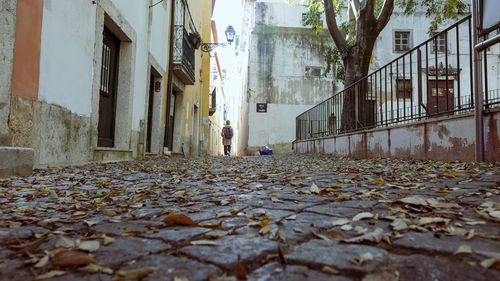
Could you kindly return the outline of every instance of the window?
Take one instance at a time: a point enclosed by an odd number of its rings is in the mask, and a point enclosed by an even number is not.
[[[409,50],[411,46],[410,41],[410,31],[395,31],[394,36],[394,51],[397,52],[404,52]]]
[[[305,69],[305,73],[307,77],[320,77],[321,75],[321,67],[310,66],[306,66]]]
[[[431,48],[432,52],[436,52],[436,42],[437,44],[437,52],[441,52],[442,53],[446,52],[446,32],[437,36],[435,39],[431,41]]]
[[[411,99],[412,95],[412,89],[411,80],[409,79],[398,79],[396,80],[397,86],[397,98],[400,99]]]

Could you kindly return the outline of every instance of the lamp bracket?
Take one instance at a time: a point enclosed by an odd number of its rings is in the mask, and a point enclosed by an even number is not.
[[[201,46],[201,50],[204,52],[210,52],[219,46],[221,46],[226,47],[224,46],[229,45],[232,43],[202,43]]]

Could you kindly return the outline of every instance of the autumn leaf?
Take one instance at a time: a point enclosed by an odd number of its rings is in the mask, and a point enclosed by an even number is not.
[[[233,273],[233,275],[237,277],[239,281],[240,280],[246,280],[247,278],[247,276],[246,269],[241,265],[240,260],[240,255],[238,255],[238,258],[236,267]]]
[[[175,213],[174,214],[170,214],[162,220],[163,222],[175,225],[185,225],[198,226],[198,223],[194,221],[189,217],[183,214],[179,214]]]
[[[155,267],[143,267],[145,268],[134,269],[132,270],[120,271],[111,279],[114,281],[137,281],[149,274],[157,270],[157,268]]]
[[[98,260],[93,257],[89,256],[87,253],[80,251],[65,251],[57,253],[54,257],[53,257],[51,261],[53,265],[58,266],[69,266],[86,265],[92,263],[98,263]]]

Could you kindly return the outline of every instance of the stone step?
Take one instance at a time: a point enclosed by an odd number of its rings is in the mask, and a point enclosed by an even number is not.
[[[33,169],[34,159],[34,151],[32,148],[10,147],[0,146],[0,177],[19,176],[28,176],[32,173]]]

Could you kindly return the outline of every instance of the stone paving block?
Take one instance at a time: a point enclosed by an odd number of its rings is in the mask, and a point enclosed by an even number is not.
[[[44,280],[51,281],[77,281],[75,280],[82,281],[108,281],[112,279],[112,275],[108,275],[103,273],[88,274],[82,273],[70,273],[68,274],[48,279],[44,279]]]
[[[240,255],[241,261],[242,264],[251,268],[256,263],[265,258],[268,253],[277,252],[277,242],[260,237],[251,237],[234,235],[230,235],[213,241],[217,242],[217,246],[187,246],[180,249],[180,252],[190,257],[217,265],[227,270],[232,271],[235,269],[237,263],[238,255]]]
[[[438,238],[432,232],[423,233],[411,231],[404,234],[402,238],[393,241],[393,247],[401,247],[428,252],[433,252],[451,255],[458,250],[459,246],[465,245],[470,246],[472,250],[500,252],[500,245],[483,240],[480,238],[474,238],[471,240],[466,240],[457,236],[442,236]]]
[[[127,265],[116,271],[129,270],[146,267],[155,267],[158,269],[141,279],[142,281],[155,280],[172,280],[176,277],[184,277],[191,281],[201,281],[206,280],[209,275],[214,274],[218,276],[222,274],[222,270],[213,265],[201,263],[190,259],[168,255],[158,255],[153,255],[142,258],[132,265]]]
[[[94,254],[99,261],[99,265],[108,266],[113,268],[122,263],[152,253],[157,253],[171,248],[170,244],[154,239],[146,239],[134,237],[117,237],[113,243],[106,246],[101,246]]]
[[[132,230],[144,232],[148,231],[148,227],[156,223],[152,221],[133,221],[131,222],[120,222],[100,223],[95,225],[90,228],[95,231],[107,234],[119,235],[125,230]]]
[[[163,229],[154,231],[140,236],[150,238],[158,238],[165,241],[173,243],[179,243],[190,239],[201,234],[211,231],[211,229],[199,227],[177,226],[170,227]]]
[[[0,262],[0,281],[23,280],[32,280],[33,276],[28,268],[24,268],[24,264],[22,260],[7,259]]]
[[[247,281],[299,281],[310,280],[333,281],[349,281],[352,280],[345,277],[330,275],[316,270],[312,270],[305,266],[293,265],[288,265],[285,267],[279,263],[275,262],[271,262],[259,268],[250,274],[249,273]]]
[[[363,212],[362,209],[343,207],[341,207],[333,205],[326,204],[324,205],[315,206],[304,209],[305,212],[309,212],[326,215],[339,218],[345,218],[350,219],[360,212]]]
[[[0,146],[0,177],[21,176],[29,176],[33,172],[34,158],[34,151],[32,148],[8,147]]]
[[[373,271],[378,267],[382,265],[386,262],[388,254],[385,250],[363,245],[340,244],[334,241],[316,240],[312,240],[308,242],[295,247],[290,253],[285,255],[286,261],[292,264],[300,264],[319,269],[326,265],[337,269],[341,271],[360,273],[368,273]],[[353,258],[358,258],[365,253],[369,253],[373,255],[373,260],[366,262],[361,265],[356,265],[348,259]]]
[[[440,260],[426,256],[416,255],[412,255],[405,259],[398,265],[397,270],[400,274],[399,279],[401,281],[419,281],[428,280],[451,281],[500,281],[500,272],[495,270],[490,270],[477,267],[473,267],[459,263]]]

